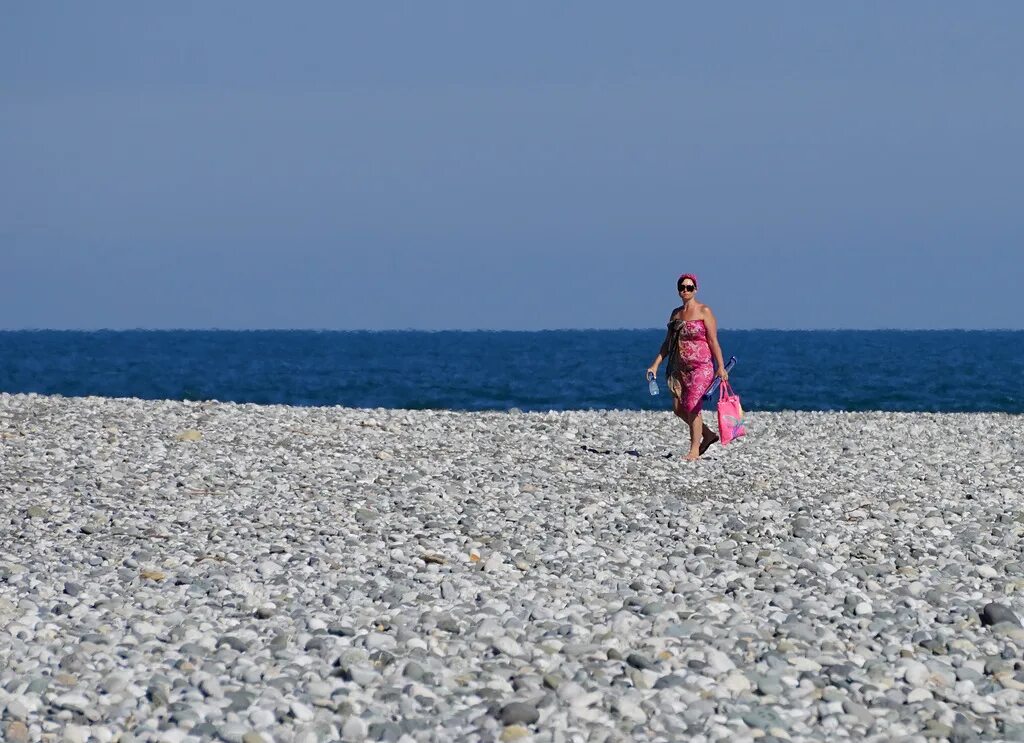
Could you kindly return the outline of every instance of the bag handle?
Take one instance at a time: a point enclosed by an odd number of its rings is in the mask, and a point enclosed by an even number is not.
[[[719,399],[720,401],[727,397],[733,397],[734,393],[728,381],[722,381],[719,387]]]

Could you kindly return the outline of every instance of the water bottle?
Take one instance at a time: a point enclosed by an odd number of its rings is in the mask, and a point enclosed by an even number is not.
[[[648,379],[649,385],[649,391],[651,396],[659,395],[659,389],[654,375],[650,375]]]

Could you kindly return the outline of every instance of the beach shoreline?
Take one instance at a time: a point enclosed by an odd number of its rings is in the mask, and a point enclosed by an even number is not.
[[[748,436],[693,463],[683,462],[688,432],[671,413],[650,411],[472,412],[306,407],[2,394],[0,403],[0,661],[0,715],[7,739],[130,740],[536,740],[914,739],[978,735],[1024,737],[1024,572],[1019,545],[1024,532],[1024,416],[996,413],[748,413]]]

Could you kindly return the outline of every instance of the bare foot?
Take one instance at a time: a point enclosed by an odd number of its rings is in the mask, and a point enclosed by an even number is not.
[[[694,461],[698,459],[701,453],[700,451],[695,451],[697,452],[691,450],[685,458],[685,461]]]
[[[718,435],[717,435],[712,432],[709,436],[703,438],[700,445],[699,450],[699,454],[704,454],[711,445],[720,440]]]

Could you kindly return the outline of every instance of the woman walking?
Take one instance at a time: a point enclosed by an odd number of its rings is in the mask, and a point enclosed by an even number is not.
[[[686,422],[690,431],[690,447],[686,460],[695,460],[720,437],[703,423],[701,405],[703,394],[717,375],[724,383],[728,378],[717,336],[717,324],[710,307],[696,300],[698,285],[695,274],[683,273],[677,281],[677,289],[683,304],[672,312],[668,323],[666,335],[656,358],[647,371],[648,379],[656,376],[661,362],[667,358],[667,384],[672,395],[674,413]],[[717,367],[717,373],[713,368],[712,359]]]

